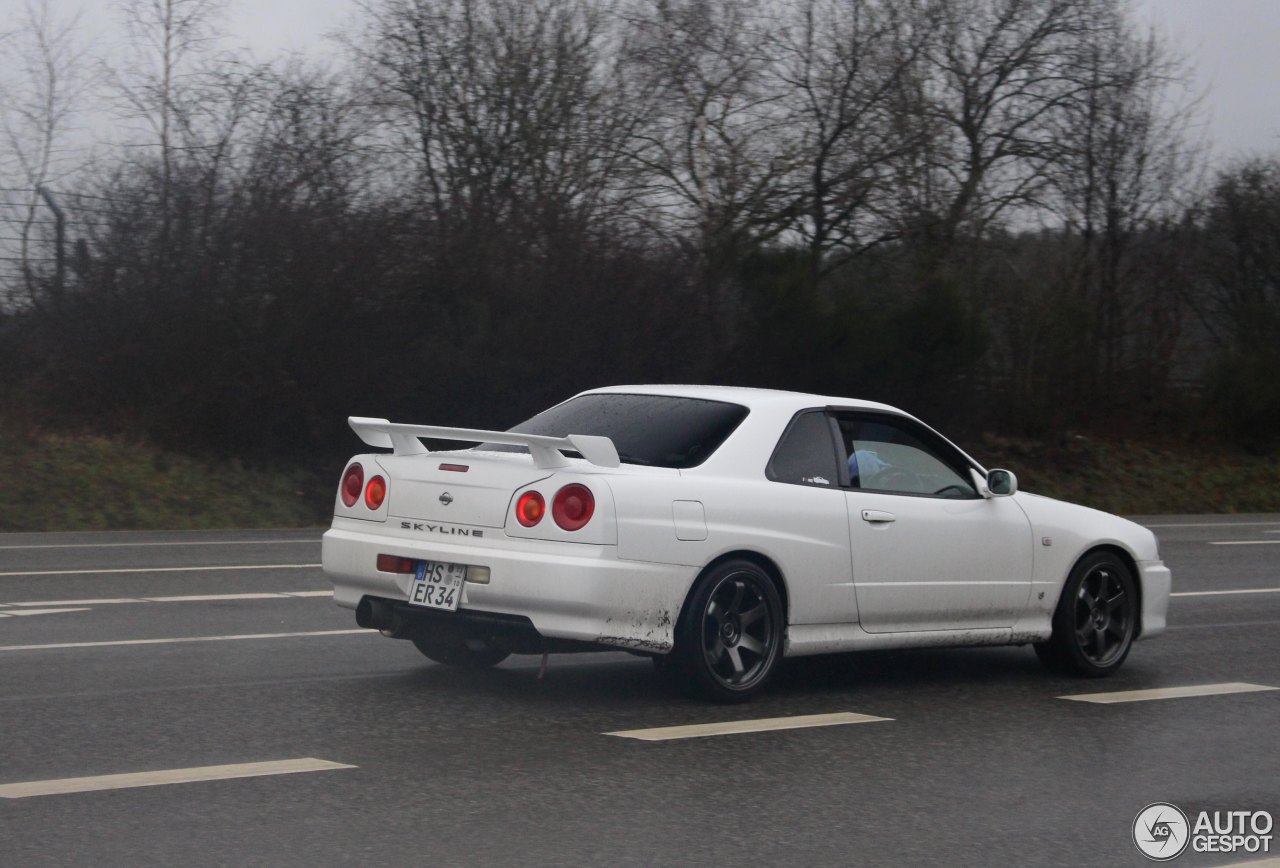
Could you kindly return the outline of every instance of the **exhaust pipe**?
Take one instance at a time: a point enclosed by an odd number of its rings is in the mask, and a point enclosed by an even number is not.
[[[389,637],[394,633],[396,627],[394,610],[390,602],[366,596],[361,599],[356,609],[356,622],[359,627],[378,630]]]

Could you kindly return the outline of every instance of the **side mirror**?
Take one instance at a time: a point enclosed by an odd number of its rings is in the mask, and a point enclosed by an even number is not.
[[[1018,489],[1016,475],[1010,471],[1002,469],[995,469],[988,472],[986,486],[992,496],[1009,496],[1015,494]]]

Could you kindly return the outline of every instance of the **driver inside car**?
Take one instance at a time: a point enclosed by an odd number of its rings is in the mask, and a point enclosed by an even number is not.
[[[855,487],[861,487],[863,479],[869,482],[880,473],[893,467],[881,459],[876,452],[864,449],[856,449],[848,460],[848,467],[851,485]]]

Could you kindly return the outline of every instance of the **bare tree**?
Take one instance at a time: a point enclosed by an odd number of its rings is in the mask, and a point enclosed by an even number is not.
[[[641,0],[626,11],[628,76],[635,82],[645,104],[645,119],[630,142],[630,156],[638,168],[643,202],[653,216],[650,225],[658,233],[683,239],[694,246],[702,271],[714,285],[716,275],[749,247],[779,235],[786,227],[786,206],[782,185],[790,167],[782,89],[771,67],[771,39],[765,7],[754,0]]]
[[[1220,171],[1199,215],[1204,237],[1189,299],[1217,350],[1208,383],[1209,405],[1247,444],[1274,449],[1280,442],[1280,280],[1280,156],[1245,160]]]
[[[79,14],[60,15],[49,0],[27,0],[15,28],[0,41],[0,70],[4,71],[0,87],[0,130],[5,148],[0,152],[0,177],[14,186],[9,206],[15,213],[8,223],[18,234],[7,242],[20,262],[27,300],[38,302],[36,274],[31,265],[36,258],[36,247],[46,240],[40,224],[49,222],[39,191],[63,179],[80,167],[85,150],[73,140],[74,122],[94,81],[89,73],[88,50],[80,34]]]
[[[367,30],[351,43],[371,85],[371,100],[383,107],[398,150],[413,156],[424,199],[438,223],[461,220],[488,233],[496,224],[528,227],[530,241],[565,220],[598,217],[616,164],[623,117],[601,81],[603,18],[588,5],[577,0],[388,0],[363,6]]]
[[[1276,355],[1280,341],[1280,157],[1247,160],[1219,172],[1203,210],[1205,233],[1204,255],[1197,276],[1197,292],[1192,300],[1209,333],[1219,347],[1231,352]]]
[[[1079,244],[1073,283],[1076,301],[1092,313],[1090,374],[1094,379],[1092,391],[1106,393],[1126,381],[1137,363],[1149,368],[1141,378],[1149,388],[1173,362],[1180,332],[1180,303],[1156,267],[1169,254],[1155,246],[1162,227],[1177,223],[1202,180],[1205,151],[1193,131],[1197,115],[1186,60],[1152,32],[1138,32],[1119,3],[1102,4],[1095,10],[1096,36],[1079,44],[1074,56],[1079,91],[1056,112],[1051,128],[1060,151],[1049,173],[1053,191],[1047,199]]]
[[[190,85],[202,74],[198,63],[207,56],[217,37],[216,21],[224,10],[225,0],[118,0],[118,8],[129,39],[129,53],[124,63],[111,69],[111,79],[123,99],[128,115],[143,122],[158,149],[160,161],[159,205],[162,217],[162,232],[167,236],[170,230],[174,172],[177,155],[191,146],[200,103],[197,91]]]
[[[807,246],[813,281],[874,247],[899,236],[900,223],[893,212],[895,165],[920,149],[926,130],[903,98],[936,26],[931,8],[916,0],[798,0],[786,6],[787,24],[778,35],[777,72],[787,91],[787,130],[792,139],[793,229]]]
[[[930,223],[929,234],[942,252],[949,251],[962,227],[975,235],[1012,210],[1035,204],[1061,148],[1051,131],[1054,117],[1087,86],[1079,81],[1074,66],[1077,45],[1093,39],[1103,27],[1094,20],[1095,0],[936,0],[935,13],[941,21],[929,51],[929,74],[918,82],[919,95],[933,134],[924,156],[926,179],[913,185],[914,209]]]

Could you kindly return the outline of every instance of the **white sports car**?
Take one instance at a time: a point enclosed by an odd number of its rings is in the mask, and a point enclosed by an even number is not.
[[[940,434],[904,412],[879,403],[785,392],[717,387],[631,386],[586,391],[504,432],[394,424],[382,419],[352,418],[349,424],[367,445],[393,451],[353,457],[341,478],[332,527],[323,538],[323,564],[340,606],[355,609],[357,624],[412,641],[430,659],[455,666],[490,667],[511,654],[622,648],[653,657],[659,669],[699,695],[723,701],[743,700],[763,687],[781,657],[875,648],[1034,643],[1042,661],[1084,676],[1105,676],[1120,667],[1135,640],[1164,631],[1171,581],[1151,531],[1119,517],[1019,491],[1012,472],[985,469]],[[467,450],[428,451],[421,438],[479,443]]]

